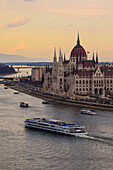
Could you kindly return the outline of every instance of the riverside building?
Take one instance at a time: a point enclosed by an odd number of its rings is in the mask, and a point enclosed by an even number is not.
[[[104,67],[99,65],[98,59],[98,55],[96,52],[96,57],[94,56],[94,52],[91,60],[88,60],[88,57],[86,51],[80,44],[79,33],[78,35],[77,44],[72,50],[70,54],[69,60],[66,60],[65,56],[65,54],[63,58],[60,48],[58,61],[57,62],[56,48],[54,51],[53,63],[53,67],[51,68],[47,68],[46,66],[46,70],[44,74],[44,78],[43,91],[47,93],[50,93],[62,96],[66,96],[73,97],[77,94],[96,95],[100,95],[104,97],[105,95],[113,93],[113,68],[111,67],[104,66]]]
[[[42,81],[44,74],[46,70],[46,66],[38,66],[34,68],[33,67],[31,73],[31,77],[32,81]]]

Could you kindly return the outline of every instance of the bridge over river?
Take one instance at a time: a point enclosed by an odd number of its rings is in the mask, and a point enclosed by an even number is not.
[[[31,69],[35,67],[36,66],[25,66],[21,65],[23,66],[16,65],[12,65],[13,68],[18,70],[19,71],[21,69]],[[11,65],[8,66],[11,67]]]

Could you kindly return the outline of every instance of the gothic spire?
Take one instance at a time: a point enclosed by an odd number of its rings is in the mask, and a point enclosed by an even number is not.
[[[56,52],[56,48],[54,48],[54,57],[53,62],[56,62],[57,61]]]
[[[77,45],[79,45],[80,44],[79,33],[78,34]]]
[[[93,59],[92,59],[94,62],[94,51],[93,54]]]
[[[61,48],[60,46],[59,57],[59,61],[62,61],[63,63],[63,60],[61,52]]]
[[[61,57],[61,48],[60,46],[59,57]]]
[[[96,53],[96,64],[98,64],[98,53]]]

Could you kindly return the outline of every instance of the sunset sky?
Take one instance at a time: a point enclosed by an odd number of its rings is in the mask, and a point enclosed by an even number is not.
[[[89,58],[92,58],[92,54],[98,52],[99,56],[99,61],[113,61],[113,0],[94,0],[96,1],[88,0],[0,0],[0,53],[12,55],[20,55],[31,58],[37,58],[37,62],[41,58],[46,61],[52,61],[53,57],[53,53],[54,47],[56,47],[58,56],[60,46],[62,50],[62,53],[66,53],[66,58],[68,59],[72,49],[76,44],[78,32],[79,31],[81,45],[85,48],[85,50],[90,52]]]

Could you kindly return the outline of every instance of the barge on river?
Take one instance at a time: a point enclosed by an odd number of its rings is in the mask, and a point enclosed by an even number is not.
[[[25,127],[31,128],[35,128],[39,130],[47,131],[56,133],[66,135],[77,136],[84,135],[88,134],[86,129],[85,126],[80,126],[73,124],[71,124],[55,120],[53,120],[45,118],[35,118],[31,119],[27,119],[24,121],[25,125]]]

